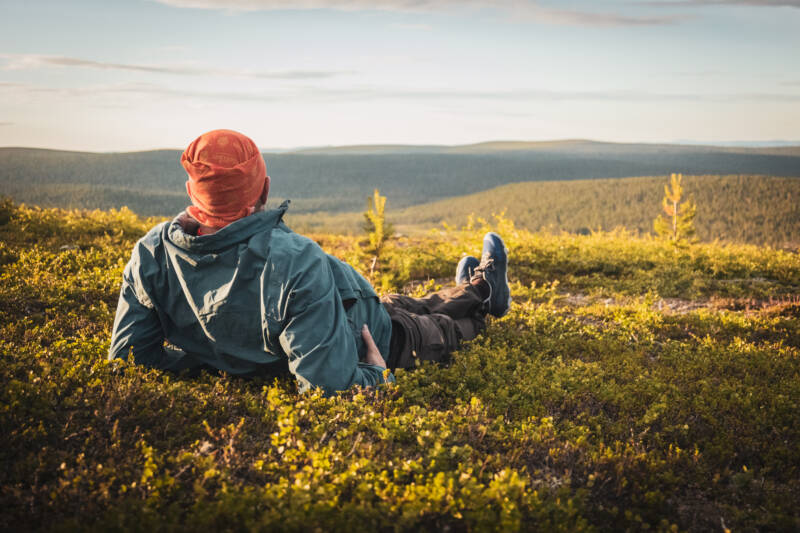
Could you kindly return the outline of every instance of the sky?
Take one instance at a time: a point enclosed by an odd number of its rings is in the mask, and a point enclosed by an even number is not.
[[[252,137],[262,149],[355,144],[462,144],[494,140],[542,140],[582,138],[618,142],[707,142],[800,140],[800,0],[540,0],[57,0],[0,1],[0,146],[23,146],[106,152],[184,147],[202,132],[218,128],[236,129]]]

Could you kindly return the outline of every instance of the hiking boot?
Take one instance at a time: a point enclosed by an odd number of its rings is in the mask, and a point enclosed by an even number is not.
[[[475,268],[479,265],[480,261],[476,258],[472,256],[464,256],[459,262],[457,266],[455,279],[456,285],[469,282],[472,279]]]
[[[474,270],[472,279],[483,279],[487,281],[490,288],[490,294],[487,300],[489,313],[497,317],[502,317],[509,311],[511,299],[507,276],[507,267],[508,251],[499,235],[493,232],[489,232],[484,236],[482,257],[480,263]]]

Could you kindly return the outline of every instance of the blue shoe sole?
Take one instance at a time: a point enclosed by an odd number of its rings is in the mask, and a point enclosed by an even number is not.
[[[502,317],[510,310],[511,298],[507,275],[508,267],[508,251],[501,237],[494,232],[490,232],[485,235],[483,245],[483,255],[488,254],[494,260],[494,270],[488,274],[491,278],[490,283],[492,286],[492,293],[489,304],[489,313],[497,317]]]
[[[475,268],[479,265],[480,261],[476,258],[472,256],[464,256],[459,262],[456,269],[455,284],[459,285],[465,282],[469,282],[471,279]]]

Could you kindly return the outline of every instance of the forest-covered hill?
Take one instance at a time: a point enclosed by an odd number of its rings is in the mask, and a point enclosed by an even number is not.
[[[698,244],[682,247],[621,232],[574,235],[532,234],[502,219],[474,228],[392,240],[373,277],[382,289],[419,295],[449,281],[461,253],[479,254],[482,234],[489,229],[501,232],[510,248],[511,312],[457,352],[448,366],[429,365],[397,374],[397,384],[375,390],[353,390],[333,399],[297,394],[294,380],[245,380],[215,375],[188,378],[105,361],[122,270],[134,243],[153,223],[129,212],[81,212],[0,205],[0,521],[1,531],[215,530],[250,531],[629,531],[798,531],[800,517],[800,255],[747,245]],[[359,238],[317,233],[322,247],[367,273],[372,263]]]
[[[273,198],[292,198],[294,212],[304,213],[360,211],[367,195],[376,187],[389,198],[393,207],[402,208],[436,200],[479,192],[515,182],[565,180],[667,175],[672,172],[691,174],[757,174],[800,177],[800,154],[796,148],[741,148],[600,143],[588,141],[560,141],[545,143],[525,143],[503,142],[451,147],[345,147],[316,149],[292,153],[265,154],[269,173],[273,179]],[[17,201],[46,206],[105,209],[126,206],[145,215],[170,216],[185,207],[185,174],[179,163],[180,151],[170,150],[129,153],[98,154],[22,148],[0,148],[0,195],[9,195]]]
[[[609,230],[621,226],[638,233],[653,233],[653,218],[660,213],[664,187],[668,180],[664,177],[520,183],[504,186],[484,192],[405,209],[392,215],[399,224],[427,226],[441,223],[462,224],[470,215],[487,217],[494,213],[503,212],[519,226],[533,230],[545,229],[584,233],[596,229]],[[800,179],[748,175],[714,176],[684,176],[684,196],[692,198],[697,206],[696,228],[698,238],[704,241],[721,240],[800,248]]]
[[[489,217],[494,213],[503,213],[520,227],[535,231],[543,229],[552,232],[587,233],[598,229],[609,230],[622,226],[635,233],[647,234],[653,232],[653,220],[660,212],[667,177],[640,177],[636,178],[534,182],[510,184],[474,194],[431,202],[403,209],[394,209],[393,198],[388,197],[389,218],[401,232],[415,232],[444,224],[458,227],[469,224],[470,220]],[[800,179],[750,175],[706,176],[684,176],[685,196],[693,198],[697,206],[696,228],[698,238],[704,241],[722,240],[794,248],[800,247]],[[298,213],[292,208],[286,218],[298,229],[358,233],[364,221],[362,214]]]

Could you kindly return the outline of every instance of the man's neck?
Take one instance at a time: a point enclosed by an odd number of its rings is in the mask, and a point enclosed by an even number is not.
[[[223,227],[216,227],[203,224],[190,215],[189,216],[192,222],[196,223],[196,227],[190,227],[183,223],[184,231],[195,234],[198,236],[214,234]],[[264,211],[265,207],[265,203],[258,203],[254,208],[253,214]]]

